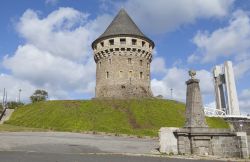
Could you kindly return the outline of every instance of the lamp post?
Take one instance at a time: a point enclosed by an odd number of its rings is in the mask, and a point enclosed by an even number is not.
[[[21,91],[23,90],[19,89],[19,104],[21,100],[20,101]]]
[[[173,99],[173,88],[170,89],[171,93],[171,99]]]

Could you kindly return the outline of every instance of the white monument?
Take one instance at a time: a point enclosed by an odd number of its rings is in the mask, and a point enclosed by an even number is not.
[[[236,88],[234,75],[232,63],[231,61],[226,61],[224,64],[224,65],[215,66],[214,70],[213,68],[214,84],[215,90],[216,104],[216,108],[225,112],[227,116],[228,115],[240,115],[239,105],[238,100]]]

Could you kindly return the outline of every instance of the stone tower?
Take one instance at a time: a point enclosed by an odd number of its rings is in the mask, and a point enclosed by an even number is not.
[[[152,60],[152,51],[154,47],[154,42],[143,34],[130,17],[124,9],[121,9],[117,15],[108,27],[105,32],[92,43],[92,48],[94,52],[94,59],[96,63],[96,98],[131,98],[152,97],[152,94],[150,86],[150,64]]]

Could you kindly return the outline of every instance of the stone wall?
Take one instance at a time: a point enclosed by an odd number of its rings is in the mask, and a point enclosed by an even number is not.
[[[230,125],[231,123],[232,129],[235,131],[239,131],[237,132],[241,131],[246,132],[249,136],[250,134],[250,119],[245,118],[241,117],[227,117],[229,118],[224,118]]]
[[[242,117],[230,117],[226,118],[223,118],[231,125],[231,129],[236,132],[238,132],[242,131],[247,133],[248,141],[247,139],[248,143],[248,146],[250,146],[250,119],[249,119]],[[248,147],[249,151],[250,153],[250,147]]]
[[[190,128],[192,129],[184,128],[160,128],[160,152],[169,154],[171,153],[183,155],[195,154],[196,155],[210,155],[229,158],[234,157],[248,158],[249,157],[248,153],[248,149],[247,136],[245,132],[232,132],[227,129],[222,129],[200,128]],[[174,136],[168,135],[172,132]],[[171,137],[167,141],[166,137]],[[176,147],[177,151],[172,151],[176,149],[173,147]],[[170,139],[173,142],[169,142]]]
[[[96,97],[101,98],[110,97],[115,98],[148,97],[152,96],[150,85],[150,65],[152,58],[152,46],[148,41],[137,38],[127,37],[114,37],[102,41],[96,44],[94,48],[94,58],[97,66],[96,71]],[[126,41],[124,44],[119,41],[124,38]],[[135,41],[132,45],[132,40]],[[112,40],[113,43],[109,42]]]

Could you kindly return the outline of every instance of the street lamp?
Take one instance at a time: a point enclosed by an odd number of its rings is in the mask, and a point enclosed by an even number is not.
[[[21,100],[20,99],[21,91],[23,90],[19,89],[19,104]]]
[[[170,89],[171,93],[171,99],[173,99],[173,88]]]

